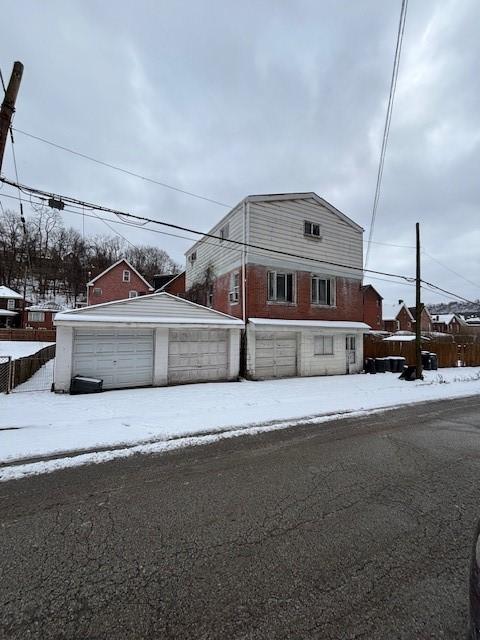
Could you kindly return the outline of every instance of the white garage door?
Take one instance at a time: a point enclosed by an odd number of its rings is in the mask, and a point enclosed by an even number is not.
[[[197,330],[169,330],[168,380],[170,384],[202,381],[221,380],[227,379],[228,364],[227,335],[227,330],[201,329]]]
[[[291,377],[297,375],[297,337],[295,333],[260,333],[256,333],[255,352],[255,376],[261,378],[274,378]]]
[[[153,330],[124,329],[100,330],[77,329],[74,335],[73,358],[73,375],[81,375],[101,378],[105,389],[145,386],[151,385],[153,380]]]

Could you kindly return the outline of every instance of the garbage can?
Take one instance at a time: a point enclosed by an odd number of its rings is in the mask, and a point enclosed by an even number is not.
[[[431,370],[437,370],[438,368],[438,358],[436,353],[430,353],[431,366]]]
[[[375,358],[375,366],[377,373],[384,373],[385,371],[385,362],[384,358]]]
[[[71,379],[70,390],[70,394],[73,395],[91,393],[97,393],[103,391],[103,381],[104,380],[81,376],[76,376]]]
[[[425,370],[430,370],[432,369],[431,362],[431,356],[430,352],[426,351],[422,351],[421,354],[422,361],[422,365]]]
[[[397,371],[398,373],[402,373],[404,370],[406,366],[406,358],[404,357],[399,356],[398,358],[397,356]]]
[[[390,357],[384,357],[383,360],[384,362],[385,372],[390,372],[392,371],[391,366],[391,361]]]
[[[394,373],[400,372],[399,367],[399,361],[398,357],[394,356],[390,356],[392,357],[389,357],[390,365],[390,371]]]

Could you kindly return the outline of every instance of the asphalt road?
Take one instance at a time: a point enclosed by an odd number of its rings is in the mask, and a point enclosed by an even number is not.
[[[465,638],[468,606],[467,583],[469,555],[475,520],[480,517],[480,401],[479,397],[424,404],[371,416],[244,437],[156,456],[145,456],[0,484],[0,638],[62,640],[178,638],[273,639],[317,639]]]

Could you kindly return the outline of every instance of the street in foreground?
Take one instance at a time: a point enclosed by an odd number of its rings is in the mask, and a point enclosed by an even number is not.
[[[197,638],[369,638],[464,638],[468,614],[468,568],[474,524],[480,515],[480,400],[476,397],[421,404],[370,416],[282,430],[249,437],[223,440],[206,447],[194,447],[156,456],[139,456],[0,484],[1,541],[0,572],[0,637],[18,639]]]

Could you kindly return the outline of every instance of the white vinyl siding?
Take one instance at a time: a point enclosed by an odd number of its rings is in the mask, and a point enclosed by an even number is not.
[[[361,231],[353,227],[340,217],[312,199],[299,199],[267,202],[250,202],[249,207],[249,243],[299,255],[298,259],[288,257],[290,269],[311,271],[314,265],[305,259],[311,258],[324,260],[347,265],[346,268],[325,266],[332,275],[343,275],[358,279],[362,279],[363,256],[362,247],[363,235]],[[282,257],[259,249],[252,249],[248,254],[248,262],[270,266],[281,266]],[[302,226],[305,221],[320,225],[322,239],[320,244],[305,236]],[[347,267],[355,267],[355,270]]]
[[[242,266],[242,246],[233,244],[226,239],[221,240],[221,229],[227,230],[228,239],[243,242],[244,225],[243,204],[232,210],[228,215],[209,231],[210,235],[218,236],[218,239],[208,237],[204,238],[194,245],[186,254],[186,287],[187,291],[195,282],[203,281],[207,267],[212,267],[214,279]],[[195,254],[195,260],[190,259]]]

